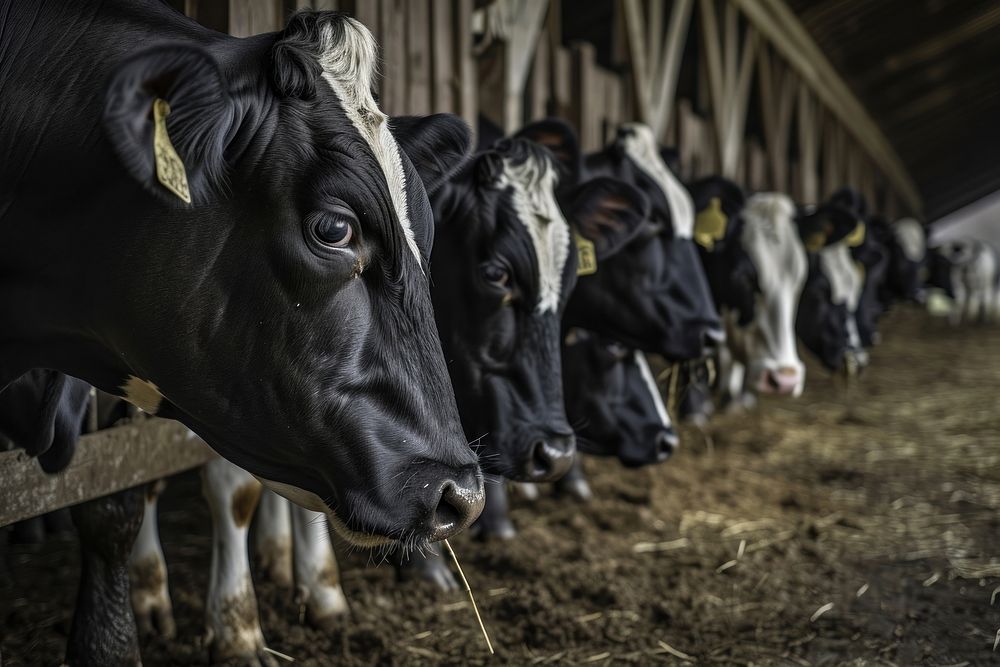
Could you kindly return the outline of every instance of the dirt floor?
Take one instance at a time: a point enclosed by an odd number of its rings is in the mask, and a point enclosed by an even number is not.
[[[953,331],[917,312],[900,312],[884,324],[884,343],[874,350],[873,368],[851,390],[812,367],[802,399],[764,401],[758,413],[717,418],[705,434],[686,429],[681,451],[664,466],[636,471],[591,459],[586,467],[597,498],[586,507],[546,495],[534,504],[515,499],[513,517],[521,533],[514,542],[482,544],[462,535],[453,541],[477,597],[498,654],[490,661],[463,593],[439,594],[428,586],[397,586],[390,568],[371,566],[363,555],[352,554],[343,561],[345,589],[354,608],[341,629],[328,636],[299,625],[291,593],[263,582],[259,587],[264,632],[271,646],[305,665],[529,664],[981,665],[1000,661],[995,652],[1000,614],[1000,330],[977,327]],[[76,554],[73,541],[62,539],[37,550],[0,546],[0,644],[5,666],[60,663],[74,595]],[[173,481],[161,503],[162,529],[178,626],[176,641],[149,640],[142,646],[145,665],[204,664],[207,658],[199,643],[208,570],[209,526],[194,474]]]

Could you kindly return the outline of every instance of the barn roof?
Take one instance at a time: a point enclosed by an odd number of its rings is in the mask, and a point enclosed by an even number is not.
[[[917,184],[924,201],[926,218],[932,221],[1000,188],[1000,4],[989,0],[785,0],[788,5],[885,134]]]

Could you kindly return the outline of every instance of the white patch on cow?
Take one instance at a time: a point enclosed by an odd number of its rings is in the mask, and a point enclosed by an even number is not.
[[[562,214],[554,195],[558,175],[548,160],[539,161],[532,156],[520,164],[514,164],[510,159],[504,160],[504,170],[500,182],[501,187],[510,186],[513,191],[513,204],[519,218],[528,231],[535,251],[539,272],[538,312],[557,312],[560,303],[562,288],[562,274],[569,256],[571,235],[569,226]]]
[[[830,282],[832,302],[837,305],[846,304],[849,311],[854,312],[857,307],[863,285],[861,277],[851,257],[849,249],[843,241],[822,248],[819,252],[819,261],[820,269]]]
[[[998,273],[1000,269],[996,253],[990,246],[979,240],[964,240],[950,242],[942,246],[942,250],[951,263],[951,280],[955,303],[951,319],[953,325],[964,321],[990,321],[1000,316],[1000,300],[998,284]]]
[[[156,415],[162,401],[163,397],[154,383],[130,375],[126,381],[120,388],[123,393],[123,398],[137,407],[150,414]]]
[[[692,238],[694,223],[694,204],[688,191],[673,174],[664,162],[660,154],[659,146],[650,127],[640,123],[626,123],[623,128],[631,131],[624,139],[625,152],[651,179],[661,187],[670,209],[675,238]]]
[[[649,392],[662,425],[667,428],[671,427],[671,420],[664,404],[660,393],[654,379],[645,354],[638,350],[634,350],[634,357],[635,362],[639,368],[641,376]]]
[[[353,545],[363,547],[375,547],[391,544],[395,541],[388,537],[362,533],[352,530],[338,517],[329,509],[319,496],[312,492],[306,491],[297,487],[257,476],[256,478],[267,488],[308,510],[325,514],[330,524],[339,535]]]
[[[408,246],[420,264],[421,257],[410,221],[406,196],[406,181],[398,145],[390,131],[387,117],[378,107],[371,92],[377,65],[377,44],[366,27],[354,19],[344,18],[343,40],[336,42],[332,26],[324,26],[321,36],[321,48],[318,59],[323,71],[323,78],[329,83],[351,122],[370,147],[384,173],[394,208]]]
[[[801,392],[805,371],[796,349],[795,322],[799,297],[807,274],[806,254],[794,220],[795,208],[791,198],[779,193],[760,193],[749,198],[743,212],[744,224],[741,239],[742,245],[756,268],[760,292],[757,297],[756,314],[750,336],[736,331],[731,332],[742,339],[740,347],[745,350],[747,369],[751,380],[767,370],[795,369],[799,381],[793,393],[798,396]]]
[[[895,222],[892,227],[894,235],[906,258],[914,262],[923,261],[926,251],[926,238],[922,224],[911,218],[905,218]]]
[[[847,310],[846,328],[848,336],[847,344],[849,349],[856,352],[860,351],[862,347],[856,321],[856,313],[863,286],[862,276],[857,269],[846,243],[839,242],[823,248],[819,252],[819,264],[821,272],[825,275],[831,286],[831,301],[836,305],[845,305]]]

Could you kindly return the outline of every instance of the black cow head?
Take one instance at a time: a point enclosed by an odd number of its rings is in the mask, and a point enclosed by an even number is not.
[[[15,310],[31,315],[21,331],[40,339],[26,365],[64,369],[151,412],[183,421],[221,454],[295,502],[328,513],[336,529],[357,544],[378,544],[405,537],[415,542],[446,537],[472,522],[484,502],[481,473],[463,432],[435,325],[428,283],[433,217],[419,174],[431,154],[442,164],[462,159],[469,140],[464,124],[441,116],[427,123],[425,134],[394,133],[371,95],[378,47],[361,23],[334,13],[297,13],[283,32],[238,40],[206,31],[158,6],[146,9],[159,44],[146,48],[111,34],[97,63],[109,63],[103,105],[104,139],[85,155],[87,168],[62,163],[79,180],[47,200],[37,199],[8,210],[25,228],[38,225],[30,206],[64,207],[60,232],[47,231],[43,242],[56,241],[33,291],[16,295]],[[79,119],[98,121],[96,109],[73,109]],[[28,309],[27,303],[46,303],[45,311]]]
[[[545,148],[523,139],[505,139],[477,155],[433,196],[437,229],[432,264],[435,313],[466,434],[476,447],[486,470],[514,479],[543,482],[561,477],[571,465],[575,448],[573,433],[566,419],[562,390],[559,348],[561,315],[577,277],[572,232],[554,198],[559,167]]]
[[[641,124],[624,125],[615,143],[581,161],[574,133],[566,125],[551,120],[529,125],[520,134],[541,142],[562,159],[569,172],[591,180],[561,192],[561,202],[567,217],[582,236],[596,243],[597,272],[582,276],[567,308],[565,324],[591,330],[635,348],[657,353],[673,360],[697,358],[722,338],[720,324],[691,236],[694,213],[689,195],[664,163],[651,129]],[[585,202],[595,191],[608,194],[597,223],[583,219],[590,209]],[[597,232],[614,233],[613,240],[603,239]],[[621,215],[629,210],[642,216]],[[614,211],[614,222],[607,217]]]
[[[795,330],[805,346],[830,370],[845,369],[850,371],[866,364],[866,356],[862,348],[855,315],[862,290],[862,276],[851,255],[851,246],[860,244],[864,237],[865,229],[856,212],[831,201],[807,212],[799,212],[798,227],[809,256],[809,272],[800,298]]]
[[[888,306],[882,299],[881,293],[885,284],[889,261],[889,244],[891,240],[891,231],[887,222],[882,216],[873,215],[866,221],[864,237],[850,249],[852,257],[863,275],[863,285],[855,317],[862,346],[867,348],[877,343],[879,338],[878,321]]]
[[[568,331],[563,344],[563,377],[568,413],[573,423],[577,425],[579,449],[587,454],[616,457],[627,466],[634,467],[665,461],[677,445],[678,440],[644,354],[598,335],[575,328]]]

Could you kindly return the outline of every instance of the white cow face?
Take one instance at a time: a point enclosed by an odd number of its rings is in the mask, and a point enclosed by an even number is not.
[[[736,317],[726,317],[727,334],[737,358],[747,366],[747,385],[759,392],[799,396],[804,386],[805,369],[796,349],[795,320],[799,296],[807,274],[806,254],[795,224],[795,207],[791,199],[784,195],[773,193],[762,193],[750,197],[743,211],[741,245],[754,267],[757,279],[753,319],[747,327],[736,327]]]

